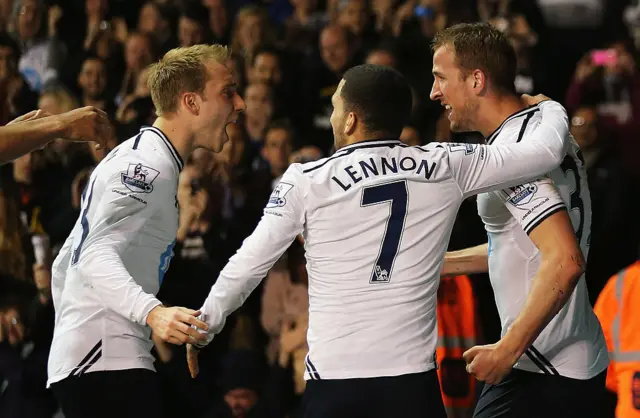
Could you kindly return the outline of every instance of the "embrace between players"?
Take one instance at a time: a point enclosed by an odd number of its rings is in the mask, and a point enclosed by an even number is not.
[[[409,148],[398,140],[411,111],[412,93],[404,77],[393,69],[371,65],[356,66],[345,73],[332,99],[335,154],[319,161],[289,166],[257,227],[223,269],[200,310],[162,306],[155,296],[172,257],[178,223],[176,192],[179,173],[195,147],[220,152],[227,139],[225,128],[245,109],[227,65],[231,51],[220,45],[201,45],[169,51],[150,71],[149,86],[158,117],[155,123],[117,146],[94,170],[83,195],[79,219],[53,264],[52,293],[56,313],[54,337],[48,365],[48,380],[67,418],[108,416],[135,417],[142,411],[157,418],[163,415],[151,350],[150,332],[173,344],[186,344],[191,376],[198,374],[197,353],[223,328],[227,315],[239,308],[299,233],[304,235],[309,281],[309,353],[305,361],[307,384],[302,404],[303,417],[446,417],[436,372],[436,298],[440,275],[489,271],[503,328],[499,343],[474,347],[464,354],[468,372],[487,383],[476,408],[475,417],[595,417],[604,394],[604,377],[609,360],[602,332],[588,302],[583,275],[590,230],[590,200],[580,151],[568,132],[567,112],[557,103],[540,96],[520,98],[513,90],[517,59],[511,45],[499,31],[485,24],[460,24],[442,31],[434,41],[433,87],[430,98],[442,103],[453,131],[480,131],[489,145],[433,143]],[[478,194],[478,209],[488,232],[489,244],[452,253],[445,253],[460,202]],[[405,169],[423,164],[425,169]]]

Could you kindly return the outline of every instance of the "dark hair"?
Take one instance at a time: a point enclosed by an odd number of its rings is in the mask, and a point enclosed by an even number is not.
[[[478,69],[484,72],[487,78],[491,80],[496,89],[505,93],[515,93],[515,81],[517,66],[517,60],[515,50],[504,34],[489,24],[483,23],[461,23],[447,28],[436,34],[432,43],[432,52],[443,46],[452,46],[455,53],[456,63],[460,67],[463,77],[467,77],[472,71]]]
[[[204,28],[202,29],[208,30],[209,26],[209,11],[201,2],[197,1],[190,0],[185,2],[182,6],[181,14],[180,16],[196,22]]]
[[[82,59],[82,64],[83,66],[86,61],[93,60],[98,61],[102,63],[105,67],[106,69],[106,61],[95,53],[93,52],[88,52],[86,53],[85,53]]]
[[[268,132],[272,130],[281,129],[287,131],[292,141],[295,133],[295,131],[289,119],[283,118],[274,120],[268,124],[265,130],[265,137]]]
[[[366,127],[366,131],[370,133],[378,133],[395,137],[399,137],[404,126],[411,116],[412,102],[412,93],[409,84],[401,73],[391,68],[372,64],[363,64],[351,68],[343,75],[344,83],[341,92],[341,96],[344,100],[345,112],[354,112]]]
[[[277,49],[267,45],[262,45],[257,48],[251,58],[251,67],[254,67],[257,59],[258,57],[259,56],[263,54],[267,54],[275,56],[279,63],[280,63],[280,54],[278,50]]]

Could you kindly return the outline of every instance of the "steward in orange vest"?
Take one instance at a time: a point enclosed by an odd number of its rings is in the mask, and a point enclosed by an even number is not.
[[[610,360],[607,376],[606,388],[617,394],[616,418],[640,418],[640,261],[638,261],[609,279],[605,287],[598,297],[594,310],[600,321],[606,339]]]

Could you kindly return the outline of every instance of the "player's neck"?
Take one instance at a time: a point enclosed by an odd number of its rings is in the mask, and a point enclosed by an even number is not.
[[[490,135],[508,118],[512,115],[526,108],[525,104],[517,95],[508,95],[504,96],[495,96],[491,99],[486,100],[483,107],[478,109],[477,130],[486,138]]]
[[[183,161],[187,161],[191,155],[194,147],[194,139],[193,135],[188,128],[177,119],[162,116],[157,118],[153,125],[155,127],[162,131],[177,151]]]

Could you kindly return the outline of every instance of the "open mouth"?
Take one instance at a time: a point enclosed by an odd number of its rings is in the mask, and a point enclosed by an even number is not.
[[[450,105],[444,104],[443,105],[445,109],[445,112],[448,118],[450,118],[452,111],[452,107]]]

